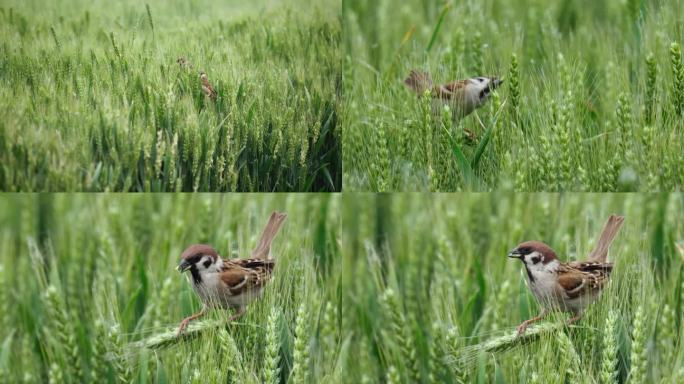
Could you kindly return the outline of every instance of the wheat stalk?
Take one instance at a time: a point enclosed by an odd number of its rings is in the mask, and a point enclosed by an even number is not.
[[[156,350],[167,348],[185,340],[193,339],[209,331],[213,332],[218,328],[226,325],[225,321],[213,320],[191,322],[185,329],[182,334],[178,337],[176,328],[172,328],[165,332],[159,333],[137,342],[132,343],[130,346],[136,349],[141,348]]]

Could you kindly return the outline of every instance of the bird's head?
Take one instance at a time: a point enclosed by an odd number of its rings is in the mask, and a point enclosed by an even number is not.
[[[182,273],[190,270],[193,276],[197,273],[202,273],[208,271],[217,271],[222,263],[221,259],[215,250],[211,246],[203,244],[195,244],[190,246],[182,253],[180,262],[177,268]]]
[[[547,245],[545,243],[538,241],[527,241],[520,244],[508,253],[508,258],[516,258],[522,261],[529,270],[545,269],[548,265],[557,259],[556,253]]]
[[[503,83],[503,79],[496,77],[489,77],[479,76],[481,77],[470,78],[470,85],[474,88],[478,95],[479,101],[483,102],[487,100],[491,94],[491,92],[497,88]]]

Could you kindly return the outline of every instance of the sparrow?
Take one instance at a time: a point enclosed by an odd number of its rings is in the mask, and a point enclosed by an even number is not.
[[[416,93],[418,97],[422,97],[428,91],[432,101],[432,114],[438,116],[442,113],[444,106],[449,106],[452,112],[452,120],[454,124],[484,104],[489,99],[491,92],[501,85],[503,80],[496,77],[474,77],[437,86],[433,86],[433,81],[428,73],[412,70],[408,76],[404,81],[405,85]]]
[[[523,263],[526,272],[528,285],[536,299],[542,307],[542,314],[525,321],[517,327],[518,335],[523,334],[529,324],[540,320],[553,310],[574,313],[568,321],[568,325],[573,323],[580,319],[586,307],[596,299],[607,284],[614,264],[606,261],[608,250],[624,221],[624,217],[611,215],[605,225],[596,246],[589,256],[588,261],[579,261],[563,262],[559,260],[556,253],[547,245],[539,241],[525,241],[509,252],[508,257],[518,259]]]
[[[180,68],[184,70],[188,69],[192,69],[194,68],[192,64],[184,57],[179,57],[177,60],[178,65],[179,63]]]
[[[217,100],[216,99],[217,95],[215,91],[209,82],[206,73],[203,71],[200,72],[200,77],[202,85],[202,90],[206,97],[210,98],[213,101]]]
[[[263,287],[271,278],[276,261],[270,256],[271,244],[287,216],[285,213],[273,212],[267,224],[264,229],[258,244],[251,254],[250,258],[238,258],[224,259],[219,256],[215,249],[208,245],[202,244],[195,244],[188,247],[182,254],[178,270],[182,273],[190,271],[188,279],[196,293],[204,305],[199,312],[184,319],[180,324],[177,334],[179,337],[189,322],[202,316],[211,308],[234,309],[235,313],[229,318],[228,322],[235,320],[244,314],[247,305],[261,295]]]

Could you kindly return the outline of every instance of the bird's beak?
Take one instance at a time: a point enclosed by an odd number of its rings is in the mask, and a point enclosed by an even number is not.
[[[190,269],[191,265],[187,260],[182,260],[180,264],[179,264],[177,268],[180,273],[182,273]]]
[[[509,258],[520,258],[521,256],[521,255],[518,249],[514,249],[510,251],[508,255]]]
[[[491,89],[495,89],[501,85],[504,81],[503,79],[497,78],[493,78],[491,82]]]

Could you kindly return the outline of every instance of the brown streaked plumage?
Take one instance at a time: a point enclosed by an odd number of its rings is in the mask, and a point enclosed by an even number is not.
[[[231,295],[239,295],[245,292],[264,286],[271,278],[275,262],[274,260],[254,259],[229,259],[224,261],[220,277],[225,286],[229,291]]]
[[[566,265],[562,264],[558,271],[558,284],[561,289],[561,294],[564,293],[569,299],[573,299],[592,294],[597,294],[604,288],[608,281],[613,267],[613,263],[575,262],[571,262]]]
[[[404,81],[405,85],[415,92],[418,97],[423,97],[427,92],[432,100],[432,113],[436,116],[440,116],[445,106],[449,106],[451,110],[453,123],[457,123],[461,119],[468,115],[481,106],[489,99],[491,92],[504,81],[496,77],[490,77],[480,76],[435,86],[429,74],[422,71],[412,70]]]
[[[467,79],[465,80],[455,81],[450,83],[444,84],[433,88],[432,92],[432,96],[438,98],[448,100],[455,99],[459,97],[463,97],[462,92],[466,86],[470,84],[471,80]]]
[[[229,322],[244,314],[245,308],[249,303],[260,296],[262,289],[271,278],[275,264],[275,260],[271,258],[271,244],[287,216],[285,213],[273,212],[250,258],[242,258],[222,259],[211,246],[203,244],[190,245],[181,255],[181,261],[178,268],[181,272],[190,271],[190,280],[195,291],[203,303],[202,311],[183,320],[178,328],[179,336],[190,321],[204,315],[207,309],[215,307],[224,308],[233,308],[237,312],[229,318]]]
[[[590,255],[588,261],[574,261],[565,263],[558,260],[556,253],[547,245],[538,241],[527,241],[520,244],[509,253],[509,257],[518,258],[523,262],[527,275],[528,284],[535,297],[544,309],[541,314],[522,323],[518,328],[519,334],[523,333],[528,325],[541,319],[552,310],[559,310],[573,312],[574,316],[567,322],[570,324],[580,319],[585,308],[596,299],[608,282],[614,265],[606,261],[609,248],[624,221],[624,217],[611,215],[605,225],[596,246]]]
[[[180,68],[184,70],[189,69],[193,69],[193,65],[187,61],[187,59],[183,57],[179,57],[177,60],[178,65],[179,63]]]
[[[202,90],[206,97],[209,97],[212,101],[216,101],[217,95],[214,89],[209,82],[207,74],[203,71],[200,72],[200,77],[202,86]]]

